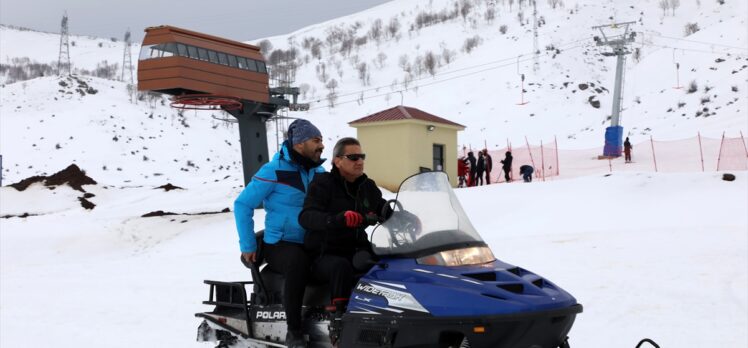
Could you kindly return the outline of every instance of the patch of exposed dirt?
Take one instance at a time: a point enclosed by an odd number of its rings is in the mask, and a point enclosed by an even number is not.
[[[89,210],[90,210],[94,209],[96,205],[89,201],[85,198],[84,197],[80,197],[78,198],[81,203],[81,206],[86,209]]]
[[[170,212],[165,212],[161,210],[150,212],[143,215],[140,217],[155,217],[159,216],[178,215],[190,216],[201,215],[209,215],[216,214],[227,213],[231,212],[230,208],[227,207],[220,211],[216,212],[210,212],[188,213],[181,213],[181,214]]]
[[[23,191],[29,187],[32,184],[40,182],[49,187],[67,184],[74,189],[83,192],[87,192],[81,187],[84,185],[94,185],[98,183],[84,173],[86,172],[82,170],[76,165],[72,164],[65,169],[50,176],[34,176],[24,179],[17,183],[9,185],[19,191]]]
[[[26,218],[32,216],[38,216],[38,214],[34,214],[24,213],[21,215],[8,215],[0,216],[0,218],[2,218],[7,219],[16,217],[21,218]]]
[[[167,192],[173,190],[180,189],[178,190],[183,190],[183,188],[176,186],[175,186],[170,183],[165,184],[167,185],[163,185],[156,188],[157,189],[163,189]]]

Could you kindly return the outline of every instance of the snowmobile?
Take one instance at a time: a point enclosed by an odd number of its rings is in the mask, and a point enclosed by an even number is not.
[[[354,267],[362,272],[344,311],[329,310],[330,293],[324,284],[308,284],[302,313],[307,347],[449,347],[536,348],[569,348],[567,335],[582,307],[574,297],[550,281],[526,269],[497,260],[468,219],[443,172],[424,172],[403,180],[395,199],[387,202],[393,213],[387,220],[376,225],[369,236],[373,254],[363,251],[354,256]],[[263,266],[261,246],[257,262],[245,264],[250,268],[253,280],[236,282],[204,281],[209,287],[208,299],[204,304],[214,306],[213,311],[195,314],[204,321],[198,327],[198,341],[216,342],[218,347],[285,347],[286,327],[284,307],[281,302],[283,277]]]

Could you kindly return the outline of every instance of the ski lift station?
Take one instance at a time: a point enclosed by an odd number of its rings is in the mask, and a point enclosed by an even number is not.
[[[240,42],[170,26],[147,27],[139,58],[138,71],[138,90],[163,93],[173,96],[171,107],[194,110],[223,110],[235,117],[239,125],[244,179],[245,185],[262,165],[269,160],[267,141],[266,121],[277,116],[277,109],[292,106],[285,95],[290,93],[293,100],[297,99],[298,88],[273,89],[269,87],[269,77],[265,61],[258,47]]]

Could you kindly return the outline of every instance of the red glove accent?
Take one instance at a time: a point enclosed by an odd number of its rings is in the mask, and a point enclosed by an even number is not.
[[[344,211],[344,214],[346,227],[351,228],[357,227],[361,225],[362,224],[364,219],[362,215],[360,213],[353,211]]]

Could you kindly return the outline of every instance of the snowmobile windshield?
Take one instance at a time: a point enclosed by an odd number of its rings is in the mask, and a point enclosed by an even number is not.
[[[469,221],[444,172],[425,172],[410,177],[401,184],[395,202],[389,202],[394,211],[390,218],[374,229],[371,236],[373,251],[377,256],[418,257],[435,252],[475,246],[485,246],[485,243]]]

